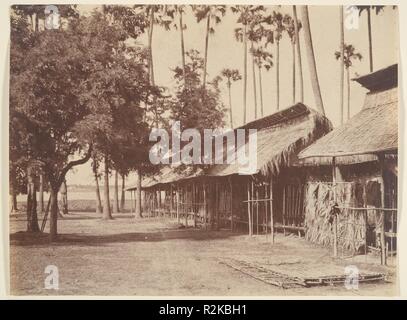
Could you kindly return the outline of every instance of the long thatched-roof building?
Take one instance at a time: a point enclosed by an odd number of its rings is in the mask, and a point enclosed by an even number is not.
[[[159,215],[173,215],[187,224],[192,220],[194,225],[201,224],[206,227],[217,228],[246,229],[251,234],[273,232],[275,228],[292,229],[299,232],[303,231],[303,188],[305,176],[302,168],[293,166],[298,160],[297,156],[300,151],[330,131],[333,127],[327,118],[303,104],[300,103],[260,119],[256,120],[234,130],[235,138],[237,129],[256,129],[257,141],[257,162],[255,170],[249,175],[242,175],[239,163],[212,165],[203,169],[182,172],[166,167],[159,176],[143,184],[144,194],[144,210]],[[247,143],[240,148],[248,149]],[[134,190],[134,187],[127,190]]]

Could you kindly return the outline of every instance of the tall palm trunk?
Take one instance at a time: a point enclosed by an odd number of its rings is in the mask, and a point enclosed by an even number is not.
[[[307,6],[300,6],[301,10],[302,18],[304,29],[305,42],[310,73],[312,89],[313,89],[314,97],[317,110],[322,114],[325,115],[325,113],[321,94],[316,66],[315,58],[312,41],[311,31],[309,19],[308,8]]]
[[[151,9],[150,18],[149,30],[148,35],[149,58],[149,65],[150,81],[151,85],[155,86],[154,72],[153,57],[152,48],[154,21],[154,9]]]
[[[41,172],[39,178],[40,178],[39,185],[39,208],[40,214],[43,214],[44,212],[44,176]]]
[[[125,176],[123,173],[121,176],[122,180],[121,191],[121,193],[120,208],[121,212],[124,212],[125,208]]]
[[[97,169],[97,165],[95,160],[94,159],[92,169],[93,167],[93,172],[95,180],[95,184],[96,200],[96,213],[101,214],[103,209],[102,206],[100,192],[99,181]]]
[[[184,85],[186,84],[185,73],[185,68],[186,64],[185,59],[185,46],[184,42],[183,25],[183,16],[182,11],[179,11],[179,20],[180,28],[181,46],[181,52],[182,64],[184,80]]]
[[[276,105],[278,111],[279,109],[280,95],[279,74],[279,40],[277,40],[276,43]]]
[[[295,32],[296,48],[298,61],[299,77],[299,88],[300,94],[299,92],[300,98],[300,102],[303,102],[304,98],[303,79],[302,61],[301,56],[300,42],[298,26],[298,22],[296,6],[294,4],[293,8],[294,24]]]
[[[260,104],[261,110],[260,108],[261,116],[262,118],[264,115],[263,97],[262,80],[262,69],[259,64],[258,68],[259,82],[259,88],[260,100]]]
[[[109,185],[109,164],[107,155],[105,155],[104,164],[104,196],[103,215],[103,219],[112,219],[110,205]]]
[[[35,178],[33,168],[29,165],[27,169],[27,205],[27,232],[39,232],[39,228],[37,214],[37,204],[36,191]]]
[[[232,106],[231,89],[231,82],[229,78],[227,85],[228,89],[229,103],[229,107],[230,123],[230,128],[233,128],[233,123]]]
[[[350,77],[349,68],[346,68],[347,85],[347,118],[349,121],[350,117]]]
[[[243,81],[243,107],[244,105],[243,114],[243,124],[246,124],[246,120],[247,102],[247,27],[248,26],[244,25],[243,43],[244,49],[244,62]]]
[[[369,48],[369,62],[370,72],[373,72],[373,62],[372,43],[372,39],[371,20],[371,11],[370,7],[368,8],[367,9],[367,16],[368,30]]]
[[[209,37],[210,29],[210,13],[208,13],[207,20],[206,30],[205,45],[205,49],[204,64],[203,77],[203,81],[202,85],[204,89],[206,85],[207,70],[208,52]]]
[[[343,11],[343,7],[339,5],[340,11],[340,56],[341,54],[340,61],[340,111],[341,115],[340,117],[341,121],[341,125],[343,124],[344,120],[344,101],[343,97],[344,93],[344,26]]]
[[[118,193],[119,195],[118,180],[118,172],[119,171],[115,170],[114,179],[114,191],[113,208],[113,213],[118,213],[120,212],[119,205],[119,198]]]
[[[257,90],[256,83],[255,66],[255,59],[253,53],[252,55],[252,64],[253,88],[254,101],[255,113],[255,118],[256,120],[258,116],[257,99]],[[251,41],[251,47],[252,53],[254,48],[253,45],[253,41]]]
[[[141,177],[140,170],[136,170],[136,187],[137,185],[135,200],[135,217],[142,217],[141,202]]]

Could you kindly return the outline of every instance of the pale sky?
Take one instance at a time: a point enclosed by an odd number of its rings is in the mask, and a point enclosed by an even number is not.
[[[309,15],[317,68],[326,115],[335,126],[339,125],[340,117],[339,100],[340,64],[334,57],[334,52],[338,50],[340,41],[339,24],[339,6],[309,6]],[[210,36],[208,58],[208,79],[218,76],[223,68],[239,69],[243,73],[243,45],[234,39],[234,29],[238,26],[236,22],[237,16],[228,11],[220,24],[215,26],[215,34]],[[398,11],[387,6],[377,17],[372,11],[372,34],[374,71],[398,62],[399,54]],[[175,82],[172,78],[171,69],[181,64],[180,34],[178,30],[167,31],[155,25],[153,37],[153,53],[155,80],[157,85],[173,88]],[[367,19],[365,11],[360,18],[358,29],[345,30],[345,42],[354,45],[357,51],[361,53],[363,57],[362,62],[356,61],[351,70],[351,78],[357,74],[361,75],[369,72]],[[292,104],[292,53],[289,38],[285,35],[280,44],[280,109],[288,107]],[[204,54],[205,34],[205,22],[197,23],[193,15],[188,11],[184,18],[187,28],[184,32],[186,50],[195,49]],[[265,116],[276,111],[276,70],[274,66],[270,71],[263,71],[263,95]],[[243,81],[237,81],[232,86],[233,115],[235,126],[243,123]],[[300,37],[304,83],[304,103],[310,107],[314,108],[314,99],[311,87],[303,36],[301,32]],[[94,184],[90,167],[90,162],[68,173],[67,178],[68,184]],[[366,90],[357,83],[351,81],[351,115],[359,112],[362,106]],[[248,57],[248,78],[247,105],[249,111],[247,117],[248,121],[254,120],[254,100],[251,61]],[[228,106],[226,86],[222,82],[222,101]],[[292,15],[292,6],[283,6],[277,10]],[[89,6],[79,5],[79,11],[84,12],[92,10],[95,6]],[[128,184],[134,183],[134,174],[130,174]],[[139,38],[140,43],[146,44],[146,36]],[[275,58],[275,45],[269,49]],[[269,6],[268,10],[276,10],[276,6]],[[260,110],[260,104],[258,99],[258,110]]]

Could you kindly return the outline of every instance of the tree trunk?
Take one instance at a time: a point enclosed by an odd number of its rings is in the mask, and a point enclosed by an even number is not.
[[[233,123],[232,106],[231,89],[231,82],[229,78],[227,85],[228,87],[229,104],[229,108],[230,122],[230,128],[233,128]]]
[[[255,68],[255,64],[254,55],[252,54],[252,65],[253,83],[253,90],[254,100],[255,114],[255,118],[256,120],[258,116],[257,99],[257,92],[256,81]],[[253,53],[254,48],[253,45],[253,41],[251,41],[251,49]]]
[[[298,20],[297,15],[296,6],[293,6],[294,23],[295,31],[295,35],[296,47],[298,62],[299,76],[299,80],[300,102],[303,102],[304,98],[303,79],[302,62],[301,55],[300,42],[298,26]]]
[[[57,236],[58,232],[57,228],[58,214],[58,189],[53,186],[50,186],[50,237],[50,241],[52,242],[57,240]]]
[[[121,189],[121,193],[120,210],[122,212],[124,212],[125,208],[125,175],[123,175],[125,174],[121,175],[122,181]]]
[[[262,70],[260,66],[258,66],[259,82],[259,87],[260,99],[261,113],[261,117],[265,116],[264,115],[263,97],[262,82]]]
[[[119,207],[119,196],[118,179],[118,172],[119,171],[115,170],[114,179],[114,191],[113,208],[113,213],[118,213],[120,212]]]
[[[138,217],[142,218],[141,203],[141,175],[139,170],[136,170],[136,182],[137,186],[135,198],[136,203],[135,204],[135,216]]]
[[[63,215],[67,215],[68,213],[68,199],[67,194],[68,190],[67,189],[66,181],[65,178],[61,186],[61,190],[62,206],[62,211]]]
[[[349,121],[350,117],[350,79],[349,68],[346,68],[347,84],[347,118]]]
[[[243,82],[243,107],[244,105],[243,114],[243,124],[246,124],[246,119],[247,99],[247,27],[248,26],[244,25],[244,32],[243,36],[244,48],[244,63]]]
[[[109,165],[108,158],[106,155],[104,161],[105,166],[104,171],[104,196],[103,215],[103,219],[112,219],[110,205],[109,185]]]
[[[295,43],[292,43],[292,84],[293,88],[292,97],[292,104],[294,105],[296,101],[296,76],[295,78],[296,72],[295,55]]]
[[[27,188],[27,231],[30,232],[39,232],[39,228],[37,214],[37,209],[36,188],[34,176],[33,169],[29,166],[27,170],[27,177],[28,181]]]
[[[341,121],[341,125],[343,124],[344,120],[344,90],[344,24],[343,11],[343,7],[339,5],[340,11],[340,56],[341,54],[340,61],[340,109],[341,115],[340,117]]]
[[[102,206],[100,192],[99,181],[97,169],[97,165],[95,160],[94,158],[93,165],[93,170],[95,181],[96,200],[96,213],[101,214],[103,209]]]
[[[43,214],[44,212],[44,175],[41,173],[39,177],[40,178],[39,185],[39,208],[40,214]]]
[[[149,67],[150,81],[151,85],[155,86],[154,71],[153,61],[152,46],[153,29],[154,25],[154,10],[152,7],[150,15],[150,22],[148,36],[149,56]]]
[[[183,24],[183,15],[181,9],[179,12],[180,36],[181,36],[181,52],[182,64],[184,80],[184,87],[186,83],[185,74],[185,68],[186,64],[185,59],[185,47],[184,43]]]
[[[372,43],[372,39],[371,20],[371,12],[370,8],[371,7],[367,8],[367,16],[368,30],[369,48],[369,60],[370,72],[373,72],[373,62]]]
[[[208,52],[209,35],[210,29],[210,13],[208,12],[206,29],[205,48],[204,66],[203,75],[203,83],[202,85],[204,89],[206,85],[207,70]]]
[[[319,84],[314,52],[313,48],[311,32],[309,20],[308,10],[308,6],[300,6],[301,10],[304,30],[305,42],[310,73],[312,89],[314,94],[315,104],[317,109],[321,114],[325,115],[325,113],[322,98]]]
[[[15,191],[13,190],[12,189],[10,196],[10,212],[13,214],[17,212],[18,211],[17,204],[17,196]]]
[[[279,95],[280,91],[279,80],[280,77],[279,76],[279,40],[277,40],[276,43],[276,102],[277,110],[279,110],[279,105],[280,99]]]

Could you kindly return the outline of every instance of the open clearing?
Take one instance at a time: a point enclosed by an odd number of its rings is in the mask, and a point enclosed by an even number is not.
[[[179,228],[175,221],[164,218],[135,218],[128,214],[119,214],[111,221],[103,221],[94,213],[73,212],[58,221],[60,237],[59,243],[48,244],[48,233],[35,236],[25,233],[25,214],[14,215],[10,219],[10,251],[11,295],[96,295],[165,296],[169,295],[186,296],[225,296],[326,295],[364,295],[387,296],[397,295],[396,269],[392,267],[381,267],[377,257],[357,257],[346,259],[332,259],[330,250],[312,245],[296,236],[285,236],[277,234],[274,245],[266,241],[264,235],[250,238],[246,235],[227,231],[207,231],[190,228]],[[365,272],[385,272],[388,276],[386,281],[359,284],[359,290],[347,290],[344,285],[285,289],[264,283],[229,267],[221,262],[225,258],[239,259],[260,264],[264,267],[295,276],[302,275],[321,275],[343,274],[345,265],[355,265]],[[56,265],[59,271],[59,290],[44,290],[45,269],[46,265]]]

